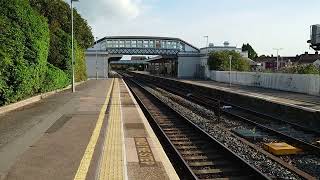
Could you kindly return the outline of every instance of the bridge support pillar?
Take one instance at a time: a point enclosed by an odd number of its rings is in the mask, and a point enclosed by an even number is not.
[[[177,73],[178,78],[199,78],[199,68],[197,67],[200,67],[200,56],[190,55],[184,55],[182,56],[178,56],[178,75]]]
[[[107,78],[109,77],[110,67],[109,65],[110,61],[114,61],[118,60],[122,58],[122,55],[110,55],[105,52],[97,52],[99,53],[94,52],[92,53],[87,53],[86,56],[87,72],[88,78],[95,79],[98,74],[98,79],[102,79]]]

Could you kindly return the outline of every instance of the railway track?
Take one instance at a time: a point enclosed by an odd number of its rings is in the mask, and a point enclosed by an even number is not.
[[[270,179],[254,167],[238,156],[225,146],[213,138],[195,124],[190,121],[168,106],[137,83],[131,80],[124,78],[130,89],[147,116],[150,122],[157,131],[155,132],[161,135],[166,143],[172,150],[175,161],[180,161],[181,166],[176,169],[182,180],[183,179],[222,179],[226,178],[243,179]]]
[[[152,84],[174,94],[178,95],[191,101],[195,103],[203,106],[214,111],[219,114],[223,114],[229,117],[232,117],[247,123],[255,126],[263,130],[280,137],[290,143],[302,149],[320,156],[320,144],[316,142],[320,140],[320,133],[316,131],[308,129],[292,123],[273,118],[267,115],[246,109],[240,107],[226,102],[222,102],[217,99],[199,94],[196,92],[192,92],[187,89],[183,89],[173,86],[169,84],[164,84],[157,82],[152,82]],[[232,107],[224,109],[220,107]]]
[[[186,88],[183,89],[176,86],[172,86],[168,83],[164,84],[154,81],[146,80],[146,84],[147,83],[154,88],[157,87],[186,99],[190,100],[190,101],[203,106],[209,109],[214,110],[217,114],[217,106],[221,110],[220,114],[221,113],[227,116],[241,121],[251,125],[259,129],[272,135],[278,139],[282,140],[302,149],[303,149],[304,153],[297,155],[299,161],[304,159],[305,156],[307,160],[310,159],[310,155],[317,159],[320,153],[320,147],[314,143],[319,139],[319,132],[308,129],[295,124],[289,123],[285,121],[281,121],[266,115],[255,112],[223,102],[218,101],[218,100],[211,97],[207,97],[190,91]],[[306,167],[299,165],[299,169],[305,171],[306,173],[300,171],[299,174],[305,177],[311,177],[307,173],[310,173],[315,176],[319,177],[319,170],[312,168]],[[221,109],[222,106],[229,106],[233,108]],[[291,158],[289,158],[289,162],[291,165]],[[316,160],[312,160],[313,162],[318,161]],[[290,156],[294,158],[296,156]],[[287,167],[290,166],[288,163]]]

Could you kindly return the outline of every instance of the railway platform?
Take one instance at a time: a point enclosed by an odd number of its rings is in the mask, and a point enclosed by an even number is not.
[[[230,86],[226,83],[217,82],[213,81],[188,80],[187,80],[180,80],[180,81],[188,83],[207,87],[214,88],[219,88],[219,89],[243,95],[246,95],[251,97],[263,99],[269,101],[287,105],[303,109],[310,111],[319,111],[320,113],[320,98],[319,96],[315,96],[298,93],[271,89],[255,87],[241,85],[237,85],[233,84]]]
[[[175,171],[156,136],[125,83],[120,78],[104,80],[90,80],[80,86],[74,94],[68,91],[64,91],[33,104],[17,110],[0,115],[0,166],[0,180],[22,179],[27,180],[57,179],[61,180],[101,179],[179,179]]]
[[[299,93],[285,91],[272,89],[262,88],[250,86],[231,84],[230,87],[228,83],[216,82],[217,81],[203,80],[181,79],[168,77],[158,76],[165,78],[196,85],[225,91],[260,99],[286,105],[291,106],[313,112],[314,111],[320,111],[320,97],[316,96]],[[150,75],[150,72],[140,71],[136,71],[134,72],[146,75]]]
[[[280,119],[297,124],[308,128],[315,129],[320,128],[320,97],[298,93],[284,91],[278,90],[232,84],[230,87],[229,84],[211,81],[184,79],[178,79],[176,78],[151,75],[147,72],[135,71],[134,73],[140,74],[140,76],[148,76],[154,79],[160,78],[164,82],[181,86],[182,87],[190,89],[197,89],[196,91],[205,95],[214,97],[230,104],[242,107],[256,112],[265,114],[274,118]]]

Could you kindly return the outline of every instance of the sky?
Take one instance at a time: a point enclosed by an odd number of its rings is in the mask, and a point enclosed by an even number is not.
[[[241,47],[243,43],[250,43],[259,55],[265,54],[266,55],[277,54],[273,48],[284,48],[280,52],[281,55],[292,56],[303,53],[306,51],[315,52],[308,47],[307,40],[310,39],[310,25],[315,24],[320,24],[320,15],[319,10],[320,4],[320,0],[209,0],[93,0],[80,0],[80,2],[73,3],[75,7],[88,22],[91,27],[95,37],[101,38],[106,36],[123,35],[138,35],[176,37],[180,38],[200,48],[206,46],[206,39],[202,36],[209,36],[209,42],[215,45],[222,45],[224,41],[229,41],[231,45]]]

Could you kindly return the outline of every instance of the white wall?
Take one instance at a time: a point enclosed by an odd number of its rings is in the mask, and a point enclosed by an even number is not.
[[[92,55],[86,55],[86,59],[87,71],[88,78],[96,78],[96,56]],[[102,78],[107,77],[108,62],[105,58],[100,55],[98,55],[97,65],[98,77],[98,78]]]
[[[236,84],[268,88],[280,90],[296,92],[320,96],[320,75],[294,74],[271,73],[249,72],[231,72],[231,80],[232,84]],[[229,71],[211,71],[210,75],[210,79],[216,81],[229,83]]]
[[[195,76],[197,68],[197,65],[199,68],[200,64],[200,57],[183,57],[179,56],[178,59],[178,78],[193,78]]]

